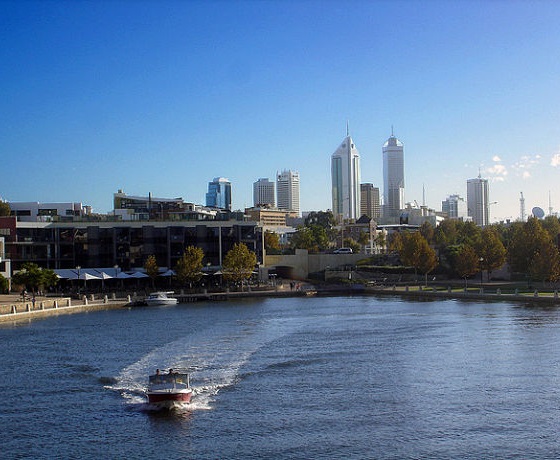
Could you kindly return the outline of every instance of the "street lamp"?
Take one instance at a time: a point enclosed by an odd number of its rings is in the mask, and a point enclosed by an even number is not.
[[[80,272],[81,266],[77,265],[79,266],[76,266],[77,273],[78,277],[78,286],[77,291],[78,289],[78,296],[80,293],[80,286],[79,282],[80,278]]]

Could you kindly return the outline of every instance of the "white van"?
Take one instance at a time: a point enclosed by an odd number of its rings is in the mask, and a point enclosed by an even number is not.
[[[337,254],[349,254],[353,253],[353,252],[352,248],[347,248],[343,247],[338,249],[337,249],[332,253]]]

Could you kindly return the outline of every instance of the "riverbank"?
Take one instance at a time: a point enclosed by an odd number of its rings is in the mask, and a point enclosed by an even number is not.
[[[22,321],[59,315],[125,307],[131,303],[129,298],[120,299],[103,296],[94,296],[86,297],[80,300],[67,297],[47,297],[39,296],[32,300],[28,300],[22,301],[21,296],[17,295],[0,295],[0,323]]]
[[[298,288],[291,289],[275,287],[234,291],[187,293],[180,293],[175,295],[181,303],[208,301],[226,301],[230,299],[268,297],[332,296],[343,295],[369,295],[398,296],[419,299],[442,299],[473,300],[491,302],[503,301],[555,305],[560,305],[560,297],[558,291],[521,290],[514,287],[507,289],[500,287],[456,288],[441,286],[384,286],[380,285],[368,286],[361,284],[327,284],[313,285],[309,283],[301,283]],[[143,305],[144,296],[129,295],[125,298],[117,298],[113,295],[109,296],[93,295],[79,299],[73,299],[69,297],[37,297],[34,302],[30,300],[22,301],[20,295],[0,295],[0,323],[35,319],[58,315]]]

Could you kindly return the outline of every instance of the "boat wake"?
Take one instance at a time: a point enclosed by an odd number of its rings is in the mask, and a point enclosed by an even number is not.
[[[240,377],[240,369],[247,364],[253,354],[267,344],[287,333],[290,328],[278,320],[272,322],[240,321],[229,325],[226,330],[218,328],[191,333],[179,339],[162,345],[154,349],[137,361],[124,368],[108,388],[120,392],[126,403],[142,411],[149,411],[155,409],[147,403],[145,395],[147,387],[147,376],[157,368],[164,370],[170,368],[187,368],[190,374],[193,397],[188,404],[178,405],[177,410],[210,410],[216,396],[221,390],[235,384]]]

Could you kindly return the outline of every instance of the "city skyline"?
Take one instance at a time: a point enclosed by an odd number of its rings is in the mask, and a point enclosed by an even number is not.
[[[467,181],[481,174],[489,183],[490,221],[520,218],[519,192],[523,193],[527,214],[534,206],[560,211],[560,124],[559,63],[549,57],[560,51],[560,37],[557,33],[560,5],[553,1],[527,2],[352,2],[351,7],[341,2],[147,2],[127,3],[8,1],[0,3],[1,57],[5,64],[0,72],[0,146],[3,168],[0,197],[9,201],[81,201],[100,213],[111,210],[113,193],[120,188],[133,195],[180,196],[189,202],[204,203],[208,180],[220,174],[232,180],[232,209],[243,209],[252,205],[252,184],[258,177],[273,177],[277,169],[298,170],[301,180],[301,211],[331,209],[330,154],[344,136],[346,120],[350,120],[352,136],[361,153],[361,182],[383,187],[381,147],[391,131],[406,144],[406,202],[423,202],[437,211],[448,195],[467,196]]]

